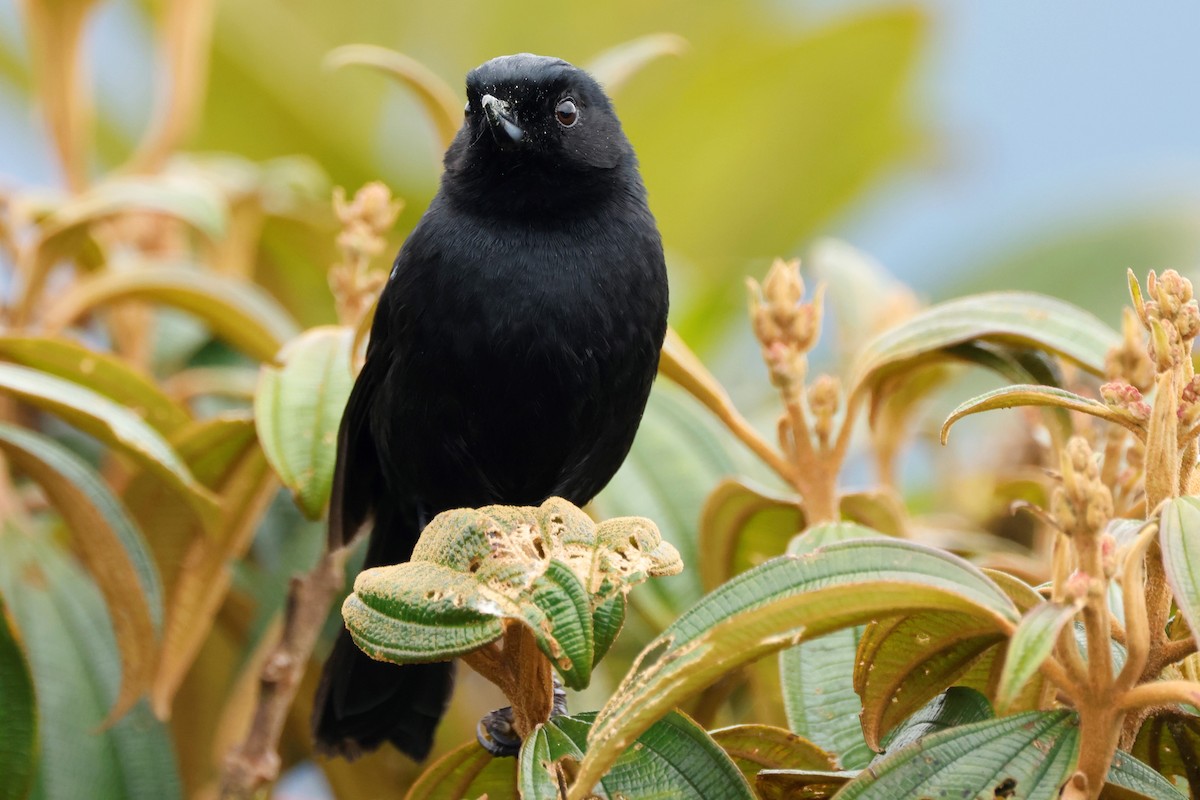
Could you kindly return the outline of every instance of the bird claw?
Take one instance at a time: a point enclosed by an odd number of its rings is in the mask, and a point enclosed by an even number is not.
[[[477,725],[476,731],[477,739],[483,748],[496,757],[514,757],[519,754],[522,743],[514,728],[512,706],[491,711],[482,717]],[[568,714],[566,691],[556,675],[553,680],[553,700],[551,718]]]

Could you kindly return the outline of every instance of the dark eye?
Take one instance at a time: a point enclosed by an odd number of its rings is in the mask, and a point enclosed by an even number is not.
[[[574,125],[578,118],[578,110],[574,102],[571,98],[565,98],[558,103],[555,110],[555,116],[557,121],[564,127],[570,127]]]

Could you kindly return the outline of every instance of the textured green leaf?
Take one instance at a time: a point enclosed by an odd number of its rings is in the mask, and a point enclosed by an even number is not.
[[[269,461],[304,513],[311,519],[320,519],[328,506],[337,451],[337,438],[341,417],[354,381],[351,364],[352,328],[325,326],[309,330],[285,346],[278,356],[279,365],[263,365],[254,404],[258,436]]]
[[[191,415],[184,407],[167,396],[150,377],[133,368],[125,361],[108,353],[93,350],[66,338],[8,335],[0,337],[0,358],[51,374],[86,387],[133,411],[164,436],[168,436],[190,421]]]
[[[752,800],[754,796],[744,777],[724,750],[701,728],[681,713],[674,710],[645,731],[612,766],[600,782],[598,791],[601,796],[638,798],[669,797],[675,800],[708,800],[712,798]],[[519,763],[520,788],[522,800],[561,800],[560,790],[569,780],[588,745],[589,734],[595,718],[594,714],[554,717],[523,743]]]
[[[405,795],[403,800],[459,800],[486,797],[490,800],[518,800],[517,773],[517,762],[509,758],[496,758],[475,741],[471,741],[448,753],[428,767],[413,784]]]
[[[925,609],[957,611],[993,621],[999,631],[1016,625],[1016,611],[1006,594],[966,561],[930,548],[895,539],[837,542],[802,556],[785,556],[748,571],[709,594],[646,647],[635,669],[601,712],[591,738],[591,746],[570,797],[581,799],[631,741],[671,708],[734,669],[808,638],[867,622],[879,615],[888,616]]]
[[[0,777],[0,800],[23,800],[31,788],[37,767],[37,707],[30,667],[22,648],[14,620],[10,617],[0,593],[0,700]]]
[[[214,522],[217,511],[215,499],[194,477],[163,437],[132,411],[85,387],[37,370],[11,364],[0,364],[0,389],[44,410],[51,412],[108,446],[115,448],[149,470],[174,489],[207,522]]]
[[[296,324],[275,299],[254,284],[196,268],[177,266],[149,264],[120,270],[107,270],[78,280],[60,297],[54,301],[46,314],[45,325],[52,332],[61,330],[96,308],[119,302],[137,300],[178,309],[199,317],[213,333],[259,361],[270,361],[284,344],[300,333]]]
[[[859,768],[870,762],[873,754],[864,739],[861,719],[862,704],[854,689],[853,677],[862,625],[837,631],[781,652],[779,659],[783,697],[789,729],[837,755],[837,765],[848,769]]]
[[[1132,754],[1157,772],[1168,777],[1178,777],[1188,780],[1200,767],[1200,718],[1178,712],[1170,712],[1153,716],[1146,721],[1139,732],[1132,749]]]
[[[1107,783],[1100,800],[1133,800],[1144,796],[1153,800],[1184,800],[1185,795],[1177,789],[1160,774],[1129,754],[1119,750],[1115,755],[1107,777]],[[1114,791],[1114,787],[1131,790],[1137,795],[1119,794]]]
[[[554,497],[538,508],[491,506],[476,510],[463,509],[441,513],[426,527],[408,563],[363,571],[342,608],[347,627],[361,648],[375,658],[403,663],[443,660],[469,652],[501,636],[504,619],[523,621],[570,688],[586,687],[595,658],[594,612],[614,600],[621,602],[629,588],[654,575],[671,574],[682,568],[676,550],[662,540],[653,524],[641,518],[620,518],[597,524],[568,502]],[[611,610],[602,616],[608,643],[615,634]]]
[[[1160,532],[1159,539],[1166,576],[1180,610],[1186,619],[1194,637],[1200,643],[1200,498],[1187,496],[1170,499],[1160,514]]]
[[[109,717],[113,720],[128,711],[149,688],[158,656],[158,641],[163,615],[161,582],[146,543],[119,500],[86,462],[58,443],[38,433],[0,423],[0,448],[13,466],[37,481],[70,529],[79,555],[103,594],[122,662],[122,685]]]
[[[1051,653],[1063,627],[1071,622],[1078,610],[1074,605],[1046,602],[1025,614],[1015,632],[1010,637],[996,695],[996,706],[1002,712],[1007,709],[1025,685]]]
[[[1073,712],[1064,711],[1032,712],[955,727],[932,734],[897,750],[847,784],[838,795],[839,800],[892,800],[903,797],[935,797],[952,795],[967,800],[990,800],[1016,789],[1024,800],[1050,800],[1057,797],[1059,788],[1072,773],[1078,758],[1079,736],[1078,722]]]
[[[1038,348],[1063,357],[1098,375],[1102,375],[1105,356],[1110,348],[1119,344],[1119,334],[1087,312],[1062,300],[1026,292],[997,292],[971,296],[946,302],[929,308],[872,340],[859,356],[852,385],[857,387],[875,383],[890,374],[910,370],[917,364],[944,357],[945,350],[954,346],[979,341]]]
[[[40,760],[33,796],[49,800],[161,798],[165,800],[182,796],[170,734],[143,702],[108,728],[99,728],[118,693],[121,666],[102,598],[86,576],[48,536],[26,534],[9,529],[0,532],[0,589],[21,632],[34,680],[38,702]]]

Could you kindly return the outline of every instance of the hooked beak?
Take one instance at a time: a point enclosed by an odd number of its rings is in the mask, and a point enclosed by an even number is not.
[[[524,132],[516,123],[515,119],[510,111],[510,105],[489,94],[484,94],[481,99],[481,104],[491,129],[492,135],[499,144],[517,144],[523,139]]]

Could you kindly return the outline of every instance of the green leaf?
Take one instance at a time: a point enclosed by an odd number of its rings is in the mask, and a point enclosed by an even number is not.
[[[767,725],[748,724],[732,726],[709,732],[712,739],[725,750],[752,785],[757,774],[764,769],[821,770],[833,769],[836,762],[834,755],[824,750],[812,742],[788,730]]]
[[[199,317],[212,332],[257,360],[266,361],[273,359],[282,346],[300,333],[296,324],[282,307],[267,293],[253,284],[197,268],[163,265],[142,265],[120,270],[106,270],[78,280],[61,296],[52,303],[45,316],[45,327],[52,332],[60,331],[96,308],[125,301],[138,300],[175,308]]]
[[[963,612],[991,622],[1001,631],[1014,628],[1018,618],[1011,600],[975,567],[954,556],[910,542],[881,539],[834,543],[806,555],[780,557],[740,575],[708,595],[646,647],[632,673],[600,713],[588,753],[570,797],[582,798],[630,742],[671,708],[728,673],[767,654],[838,629],[866,623],[873,618],[933,609]]]
[[[933,734],[956,727],[992,719],[994,715],[987,697],[979,691],[962,687],[952,687],[933,698],[909,717],[889,735],[885,742],[886,752],[891,753]],[[875,760],[882,760],[882,755]]]
[[[448,753],[429,766],[413,784],[405,795],[403,800],[460,800],[485,796],[490,800],[519,800],[517,781],[517,762],[509,758],[496,758],[475,741],[470,741]]]
[[[4,778],[0,783],[0,800],[23,800],[29,793],[37,767],[38,758],[37,747],[37,711],[30,666],[23,651],[14,620],[10,616],[0,593],[0,696],[3,700],[0,704],[0,773]]]
[[[735,575],[783,552],[788,542],[805,525],[800,497],[777,494],[742,479],[724,478],[710,493],[701,512],[698,536],[699,551],[705,554],[698,563],[705,590],[711,590]]]
[[[594,651],[593,666],[601,660],[612,645],[624,624],[626,612],[626,602],[624,597],[615,596],[595,607],[592,617],[592,622],[594,641]]]
[[[988,410],[1026,406],[1039,406],[1057,408],[1080,412],[1121,425],[1134,432],[1144,435],[1146,424],[1136,420],[1126,411],[1073,393],[1069,391],[1052,387],[1035,385],[1017,385],[1000,388],[975,397],[959,405],[942,425],[941,438],[943,445],[948,440],[949,430],[954,423],[967,416]]]
[[[1194,638],[1200,643],[1200,498],[1189,496],[1170,499],[1161,511],[1159,539],[1166,576],[1178,606],[1188,623]]]
[[[10,364],[0,364],[0,389],[44,410],[53,413],[108,446],[115,448],[149,470],[170,487],[207,523],[213,522],[217,513],[216,501],[208,491],[196,481],[186,466],[162,436],[132,411],[85,387],[37,370]]]
[[[1025,614],[1016,630],[1009,639],[1004,663],[995,697],[997,709],[1001,712],[1005,711],[1051,653],[1063,627],[1071,622],[1078,610],[1074,604],[1053,603],[1047,601]]]
[[[1143,724],[1132,749],[1132,754],[1158,773],[1168,777],[1179,777],[1189,781],[1200,763],[1200,718],[1176,712],[1153,715]]]
[[[285,346],[278,356],[279,365],[263,365],[254,404],[255,416],[259,439],[269,461],[306,516],[313,520],[322,518],[329,501],[336,455],[339,424],[354,381],[351,363],[351,347],[354,331],[347,327],[324,326],[309,330]]]
[[[594,653],[593,613],[614,599],[620,599],[633,586],[652,576],[677,572],[682,567],[675,549],[662,540],[652,522],[638,518],[618,518],[597,524],[568,502],[555,497],[538,507],[489,506],[478,510],[462,509],[441,513],[426,527],[408,563],[366,570],[356,578],[354,592],[342,606],[346,625],[360,647],[374,658],[401,663],[439,661],[470,652],[502,635],[504,619],[523,621],[570,688],[583,688],[589,682]]]
[[[876,384],[888,375],[909,371],[917,365],[944,358],[948,349],[965,343],[984,341],[1027,348],[1034,347],[1061,356],[1098,375],[1102,375],[1105,356],[1110,348],[1120,343],[1119,334],[1084,310],[1058,299],[1026,292],[998,292],[970,296],[933,306],[878,336],[860,354],[851,385],[857,388]]]
[[[36,336],[0,335],[0,358],[81,384],[132,410],[165,437],[190,422],[191,416],[187,409],[166,395],[150,377],[133,368],[125,361],[108,353],[92,350],[74,341],[63,338]]]
[[[1079,738],[1078,721],[1073,712],[1063,711],[1033,712],[951,728],[925,737],[896,751],[848,783],[838,794],[839,800],[892,800],[903,797],[935,797],[952,795],[967,800],[987,800],[1016,790],[1024,800],[1050,800],[1058,797],[1058,789],[1072,773],[1078,758]]]
[[[1184,800],[1185,796],[1160,774],[1134,757],[1122,751],[1117,751],[1107,776],[1107,783],[1100,800],[1135,800],[1144,796],[1155,800]],[[1114,791],[1114,787],[1130,790],[1138,794],[1120,794]]]
[[[753,800],[754,796],[744,777],[729,757],[705,731],[678,711],[672,711],[644,732],[613,765],[600,782],[597,794],[606,797],[668,797],[679,800],[708,800],[712,798]],[[560,800],[560,787],[567,783],[587,749],[595,714],[555,717],[537,729],[523,744],[519,759],[520,794],[523,800]]]
[[[854,689],[853,678],[862,626],[840,630],[781,652],[779,659],[783,697],[789,729],[835,754],[839,765],[849,769],[864,767],[874,756],[864,739],[861,719],[862,704]]]
[[[75,800],[79,798],[104,798],[108,800],[173,799],[182,795],[170,733],[143,702],[108,728],[99,728],[118,693],[121,675],[115,643],[102,598],[87,577],[51,538],[42,534],[30,535],[8,528],[0,532],[0,590],[22,634],[35,685],[38,707],[40,761],[33,796],[50,800]]]
[[[823,800],[834,797],[838,789],[859,774],[858,770],[841,771],[801,770],[763,770],[756,775],[755,790],[760,800]]]
[[[74,453],[44,435],[0,423],[0,448],[11,464],[39,484],[72,532],[77,551],[104,596],[121,659],[123,683],[107,719],[116,719],[129,710],[148,689],[156,667],[163,613],[161,581],[144,539],[117,498],[91,467]]]

